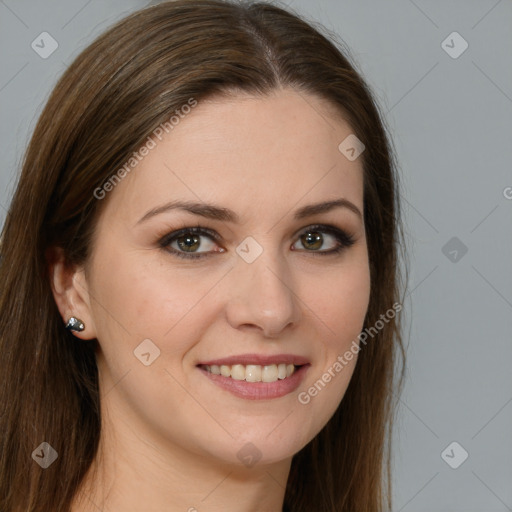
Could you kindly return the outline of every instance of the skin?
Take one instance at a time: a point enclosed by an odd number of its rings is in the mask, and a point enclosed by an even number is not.
[[[97,358],[101,389],[102,430],[99,452],[71,510],[136,511],[281,511],[292,457],[325,426],[343,397],[357,361],[357,355],[306,406],[298,402],[298,393],[311,387],[351,345],[361,331],[370,295],[370,276],[363,219],[347,208],[337,208],[299,220],[293,218],[294,211],[306,205],[344,197],[363,212],[363,174],[361,158],[349,162],[337,147],[353,130],[324,100],[286,88],[264,97],[237,95],[199,103],[108,195],[96,230],[92,256],[84,267],[65,267],[60,260],[53,267],[54,297],[65,322],[72,314],[83,320],[87,329],[74,335],[82,340],[99,339]],[[311,362],[302,386],[286,396],[269,400],[246,400],[212,384],[195,366],[202,361],[247,353],[271,355],[286,353],[304,356]],[[158,245],[159,238],[178,229],[199,225],[217,232],[220,242],[202,235],[200,251],[213,251],[208,258],[185,260]],[[329,224],[348,232],[356,242],[337,254],[321,255],[302,243],[300,236],[311,224]],[[240,218],[240,223],[206,219],[181,210],[172,210],[138,223],[147,211],[176,199],[212,203],[234,210]],[[160,356],[147,367],[134,356],[134,349],[147,338],[160,349]],[[250,235],[264,250],[254,262],[248,263],[235,252],[238,245]],[[260,451],[261,459],[251,468],[242,464],[236,453],[249,441]],[[336,247],[336,240],[321,230],[323,252]]]

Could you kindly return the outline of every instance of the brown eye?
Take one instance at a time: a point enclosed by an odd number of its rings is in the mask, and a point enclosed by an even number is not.
[[[216,243],[217,235],[212,231],[199,227],[189,227],[168,234],[159,241],[159,245],[174,255],[185,258],[199,258],[208,256],[216,252],[224,252],[224,249],[219,247]]]
[[[301,236],[301,241],[304,247],[308,249],[318,250],[322,247],[323,241],[323,236],[318,232],[311,232],[311,231]]]
[[[176,239],[177,244],[180,250],[187,252],[194,252],[201,246],[200,237],[197,235],[192,234],[190,235],[183,235]]]
[[[302,232],[297,242],[292,246],[292,250],[299,250],[302,248],[295,245],[299,243],[306,252],[315,253],[319,255],[326,255],[338,253],[354,244],[355,240],[351,235],[340,229],[333,226],[323,225],[312,226]]]

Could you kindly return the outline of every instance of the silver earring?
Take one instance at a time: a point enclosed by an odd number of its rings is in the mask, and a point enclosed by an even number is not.
[[[79,332],[84,331],[85,327],[84,323],[79,319],[75,317],[70,317],[66,324],[65,328],[70,331],[74,331]]]

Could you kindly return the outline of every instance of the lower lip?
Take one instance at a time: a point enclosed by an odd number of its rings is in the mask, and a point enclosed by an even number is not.
[[[199,370],[216,385],[230,392],[234,395],[241,398],[252,400],[265,400],[277,398],[284,396],[296,390],[303,380],[310,365],[306,364],[299,367],[291,376],[284,379],[269,383],[263,382],[248,382],[244,380],[238,380],[209,372],[202,368],[198,367]]]

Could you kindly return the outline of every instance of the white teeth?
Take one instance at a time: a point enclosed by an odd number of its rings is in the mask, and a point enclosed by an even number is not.
[[[231,370],[231,378],[235,379],[236,380],[244,380],[246,377],[246,371],[245,366],[238,364],[234,365],[232,365]]]
[[[236,364],[231,366],[227,365],[206,365],[204,368],[209,372],[216,375],[221,375],[225,377],[230,377],[236,380],[245,380],[248,382],[265,382],[269,383],[284,379],[291,376],[295,371],[295,366],[292,364],[281,363],[277,365],[275,364],[263,366],[259,365],[248,365]]]
[[[274,382],[278,380],[278,367],[274,364],[272,365],[264,366],[262,370],[261,379],[264,382]]]
[[[246,381],[251,382],[260,382],[262,379],[262,370],[261,366],[257,365],[247,365],[245,369],[245,377]]]

